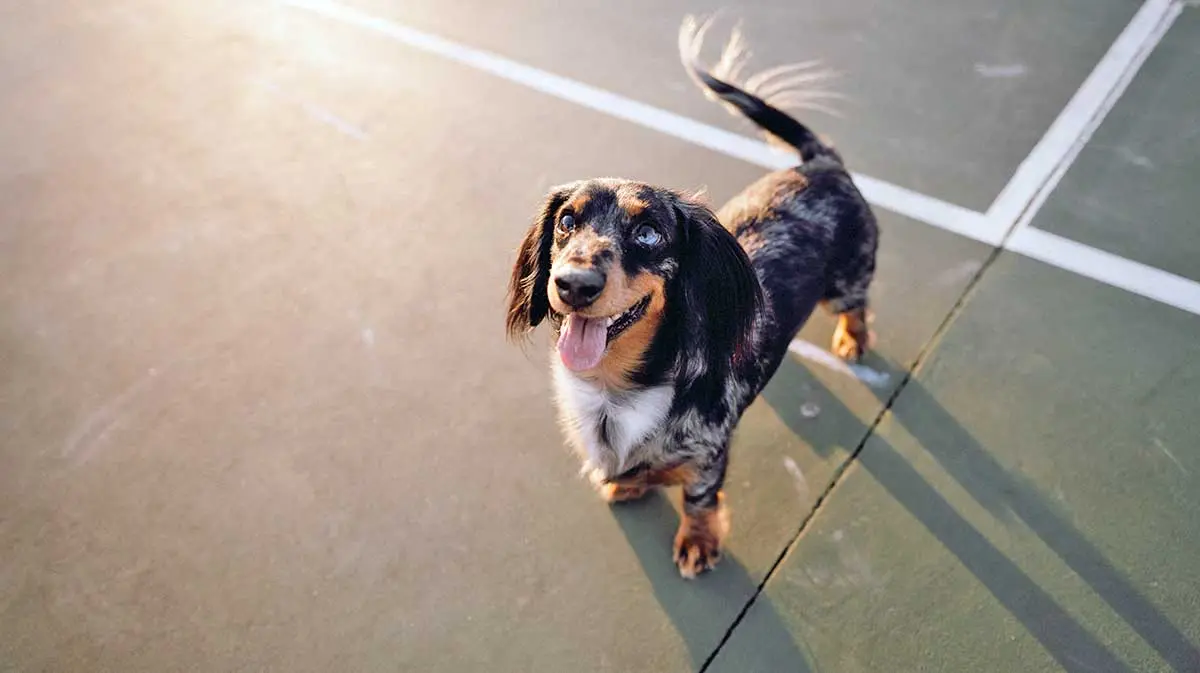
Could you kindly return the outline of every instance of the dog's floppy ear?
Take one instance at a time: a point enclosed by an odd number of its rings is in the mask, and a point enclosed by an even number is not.
[[[509,339],[517,339],[542,322],[549,312],[549,302],[547,292],[551,264],[550,255],[556,213],[571,192],[572,185],[564,185],[551,190],[520,245],[509,283],[506,325]]]
[[[680,275],[686,332],[700,352],[704,353],[708,366],[723,369],[746,353],[763,300],[762,289],[748,256],[733,234],[726,230],[708,207],[679,194],[673,194],[673,206],[683,231],[684,243]]]

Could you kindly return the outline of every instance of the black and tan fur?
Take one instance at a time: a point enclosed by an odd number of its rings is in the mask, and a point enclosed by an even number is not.
[[[546,320],[558,335],[566,315],[618,319],[598,367],[572,372],[555,356],[552,367],[564,430],[602,497],[611,502],[636,498],[655,486],[683,486],[684,514],[673,549],[682,576],[691,578],[716,564],[729,523],[723,489],[731,435],[738,420],[775,372],[793,338],[819,302],[839,316],[832,350],[853,360],[868,349],[867,296],[875,266],[877,223],[838,155],[807,128],[753,90],[774,85],[777,94],[798,71],[780,70],[753,86],[737,84],[736,38],[712,73],[701,67],[696,56],[705,29],[687,21],[681,31],[681,55],[692,76],[709,93],[799,152],[800,165],[764,176],[724,206],[717,216],[696,200],[668,189],[627,180],[597,178],[553,188],[520,247],[510,281],[507,330],[516,339]],[[604,281],[597,297],[584,305],[565,302],[560,280],[581,272]]]

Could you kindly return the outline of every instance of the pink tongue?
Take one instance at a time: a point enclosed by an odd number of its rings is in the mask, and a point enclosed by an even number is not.
[[[592,369],[599,365],[604,353],[607,327],[605,319],[587,319],[574,314],[568,314],[565,318],[557,345],[560,356],[565,366],[574,371],[583,371]]]

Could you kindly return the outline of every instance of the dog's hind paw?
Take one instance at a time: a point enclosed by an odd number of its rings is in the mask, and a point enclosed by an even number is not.
[[[868,327],[865,312],[860,310],[840,314],[837,326],[832,339],[831,349],[834,354],[847,361],[856,362],[862,358],[871,347],[875,336]]]

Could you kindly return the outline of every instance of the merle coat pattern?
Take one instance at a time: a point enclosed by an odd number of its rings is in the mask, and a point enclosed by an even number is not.
[[[744,62],[739,35],[732,39],[719,64],[709,72],[697,57],[707,26],[687,20],[680,32],[680,53],[688,72],[707,94],[750,119],[775,140],[791,146],[800,156],[798,166],[766,175],[727,203],[716,216],[695,199],[661,187],[616,178],[580,181],[552,189],[520,247],[510,280],[507,325],[510,336],[521,337],[544,320],[551,324],[558,346],[551,365],[564,433],[583,459],[585,472],[608,502],[637,498],[654,486],[682,485],[684,514],[673,549],[682,576],[693,577],[716,564],[729,524],[722,490],[729,458],[729,441],[739,418],[776,371],[792,339],[820,303],[839,316],[832,349],[847,359],[859,358],[869,346],[868,291],[874,271],[878,233],[873,213],[855,186],[838,153],[773,101],[807,102],[793,85],[814,81],[812,73],[796,68],[777,68],[738,84],[737,73]],[[821,98],[810,92],[807,103]]]

